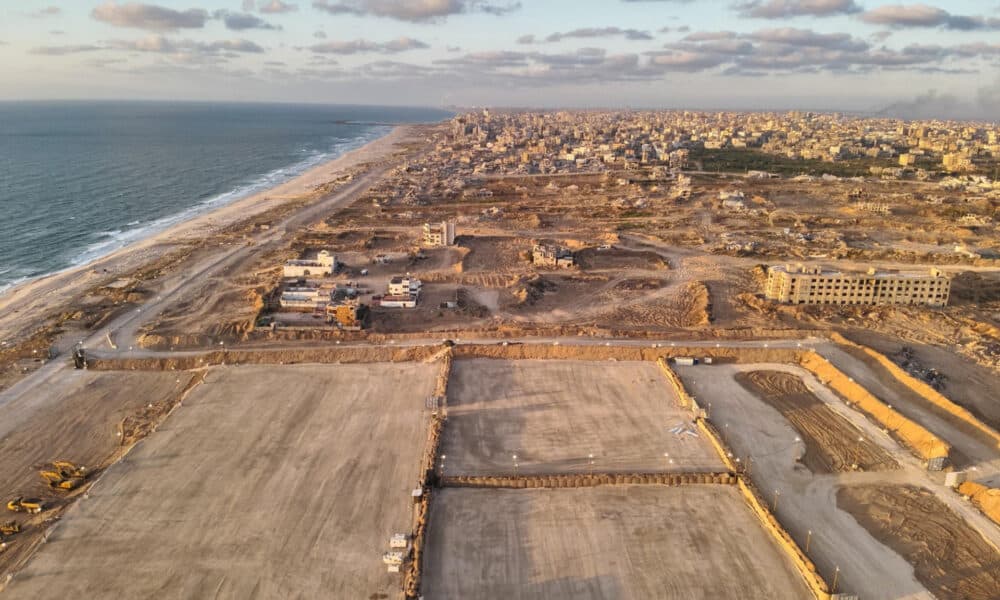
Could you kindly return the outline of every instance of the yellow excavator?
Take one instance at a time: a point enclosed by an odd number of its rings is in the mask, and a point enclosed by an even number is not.
[[[85,479],[78,477],[65,477],[60,473],[56,471],[46,470],[41,470],[39,473],[41,477],[51,488],[67,491],[75,489],[83,483]]]
[[[66,490],[73,490],[80,486],[85,480],[87,472],[85,467],[78,466],[71,462],[67,461],[55,461],[52,463],[53,470],[46,469],[40,470],[39,473],[43,480],[51,487],[55,489]]]
[[[8,521],[0,524],[0,538],[6,536],[10,536],[20,532],[21,528],[19,523],[15,521]]]
[[[87,475],[86,467],[78,466],[71,462],[67,461],[54,461],[51,466],[65,478],[85,478]]]
[[[44,506],[43,502],[39,499],[18,497],[11,500],[7,503],[8,510],[14,512],[25,512],[31,514],[35,514],[39,513],[43,510]]]

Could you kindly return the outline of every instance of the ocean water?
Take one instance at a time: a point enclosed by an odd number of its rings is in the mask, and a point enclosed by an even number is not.
[[[0,103],[0,292],[26,280],[85,263],[192,216],[281,183],[314,166],[388,133],[394,123],[431,122],[450,117],[450,113],[434,109],[348,106],[104,102],[100,103],[68,102],[24,103]]]

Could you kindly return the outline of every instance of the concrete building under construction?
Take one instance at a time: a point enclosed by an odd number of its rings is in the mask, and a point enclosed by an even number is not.
[[[881,305],[920,305],[930,307],[943,307],[949,303],[951,280],[939,270],[932,268],[926,273],[903,273],[892,271],[879,272],[872,268],[866,273],[847,273],[796,264],[769,267],[765,293],[766,298],[785,304]]]

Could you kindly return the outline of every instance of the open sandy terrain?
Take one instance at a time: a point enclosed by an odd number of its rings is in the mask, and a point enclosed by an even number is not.
[[[632,486],[547,490],[442,490],[432,504],[423,590],[427,598],[554,600],[683,598],[687,599],[756,598],[805,600],[812,597],[804,583],[757,521],[733,486]]]
[[[926,490],[911,486],[882,486],[873,485],[842,488],[837,495],[838,506],[851,513],[868,531],[914,564],[917,578],[932,591],[939,600],[994,600],[1000,593],[1000,554],[983,537]]]
[[[446,454],[445,467],[448,475],[514,473],[514,454],[520,474],[588,472],[725,470],[709,441],[703,439],[692,424],[691,412],[681,407],[666,380],[653,363],[564,361],[506,361],[479,359],[454,362],[448,396],[448,416],[441,453]],[[680,427],[678,434],[670,430]]]
[[[396,364],[227,367],[213,371],[163,425],[124,460],[110,468],[89,494],[69,511],[38,554],[7,588],[10,598],[68,597],[247,598],[283,597],[382,598],[399,593],[399,575],[387,574],[381,560],[391,534],[411,530],[411,490],[416,482],[426,433],[425,397],[433,392],[437,369],[430,364]]]

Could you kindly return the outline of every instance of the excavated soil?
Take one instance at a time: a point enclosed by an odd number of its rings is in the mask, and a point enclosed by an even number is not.
[[[802,459],[803,464],[814,473],[823,474],[853,470],[853,465],[864,471],[892,469],[898,468],[898,464],[881,448],[869,440],[849,423],[818,399],[806,386],[800,378],[792,374],[778,371],[754,371],[740,374],[735,377],[738,383],[784,416],[798,432],[806,446],[806,452]]]
[[[870,486],[842,487],[837,494],[837,506],[848,512],[874,537],[890,547],[913,565],[916,578],[940,600],[996,600],[1000,595],[1000,555],[983,537],[927,490],[912,486]]]

